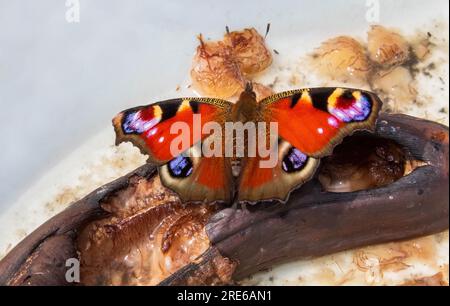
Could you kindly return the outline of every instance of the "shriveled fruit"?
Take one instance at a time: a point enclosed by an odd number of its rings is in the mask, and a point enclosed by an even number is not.
[[[253,27],[249,29],[245,29],[241,31],[234,31],[226,34],[224,38],[224,43],[231,47],[232,52],[243,74],[246,75],[254,74],[262,71],[272,64],[272,57],[271,53],[266,47],[264,39]]]
[[[383,66],[389,67],[403,64],[403,63],[409,59],[410,51],[409,43],[399,34],[382,26],[376,25],[371,27],[370,31],[368,33],[368,50],[370,59],[374,62]]]
[[[202,95],[223,98],[228,98],[242,91],[245,85],[245,79],[241,72],[238,64],[235,60],[232,53],[231,48],[222,42],[205,42],[200,35],[200,44],[198,47],[192,63],[191,76],[194,88],[198,90]]]

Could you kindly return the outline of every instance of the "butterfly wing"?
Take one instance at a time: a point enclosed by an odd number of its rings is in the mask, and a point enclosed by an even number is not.
[[[286,201],[290,191],[300,186],[314,175],[319,163],[320,158],[330,154],[335,146],[346,136],[350,135],[357,130],[374,130],[377,116],[382,104],[377,96],[369,92],[359,90],[339,88],[317,88],[284,92],[267,98],[261,101],[259,106],[260,119],[267,123],[276,122],[278,126],[279,144],[276,153],[279,161],[273,167],[266,168],[261,166],[262,157],[245,158],[239,181],[239,194],[237,198],[241,201],[254,202],[258,200],[275,199]]]
[[[208,137],[211,133],[203,133],[203,129],[207,123],[215,122],[222,126],[231,112],[231,103],[223,100],[206,98],[183,98],[159,102],[145,106],[131,108],[120,113],[112,120],[116,134],[116,143],[129,141],[139,148],[141,152],[149,156],[149,162],[158,165],[161,180],[164,185],[177,193],[184,202],[193,201],[229,201],[232,196],[233,188],[231,167],[228,160],[222,157],[199,157],[199,144]],[[171,131],[175,124],[187,127],[187,139],[183,146],[176,148],[181,152],[176,153],[171,146],[175,143],[176,139],[181,136],[182,130]]]
[[[179,138],[183,132],[176,129],[171,132],[171,128],[175,128],[175,124],[189,128],[184,133],[188,138],[185,143],[184,148],[178,147],[179,151],[183,152],[187,150],[195,144],[209,135],[201,133],[204,125],[209,122],[223,122],[230,111],[231,104],[224,100],[204,98],[180,98],[159,102],[145,106],[136,107],[124,111],[115,116],[113,120],[113,124],[116,134],[116,144],[123,142],[129,141],[139,148],[143,154],[149,155],[149,162],[159,165],[164,164],[178,156],[177,152],[172,152],[171,145],[174,144],[174,140]]]
[[[285,202],[290,191],[301,185],[310,179],[314,174],[319,164],[319,159],[308,156],[297,149],[284,140],[280,139],[274,153],[277,159],[274,166],[263,166],[262,162],[268,162],[270,158],[258,156],[254,157],[247,157],[243,159],[241,171],[238,185],[239,187],[238,200],[244,202],[254,203],[261,200],[276,200]]]

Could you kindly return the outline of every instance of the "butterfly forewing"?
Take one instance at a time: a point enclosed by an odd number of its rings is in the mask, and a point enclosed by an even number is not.
[[[116,143],[129,141],[140,148],[141,152],[149,156],[149,162],[158,165],[161,180],[164,185],[177,193],[184,202],[198,202],[231,201],[233,185],[231,170],[228,160],[222,157],[199,157],[199,152],[193,152],[199,148],[195,145],[206,139],[210,135],[202,131],[206,124],[212,122],[223,124],[231,112],[231,103],[223,100],[204,98],[182,98],[159,102],[145,106],[132,108],[119,113],[112,121],[116,132]],[[187,132],[188,141],[174,153],[172,146],[176,143],[181,131],[173,128],[181,125],[188,128],[182,132]]]
[[[382,104],[378,97],[372,93],[356,89],[340,88],[313,88],[284,92],[265,99],[260,103],[261,112],[265,115],[266,121],[274,121],[278,123],[278,132],[282,138],[307,155],[319,158],[330,154],[335,145],[342,141],[343,137],[347,136],[358,130],[373,130],[377,116]]]
[[[128,141],[139,147],[141,151],[149,156],[149,161],[158,165],[164,164],[178,156],[180,154],[175,154],[171,147],[175,143],[174,140],[179,138],[182,131],[176,128],[182,126],[187,127],[187,133],[188,139],[184,143],[184,149],[177,146],[178,151],[185,151],[209,135],[202,133],[204,125],[209,122],[223,122],[226,116],[230,111],[231,104],[229,102],[217,99],[197,98],[182,98],[159,102],[145,106],[137,107],[126,110],[120,113],[113,119],[113,123],[116,134],[116,143]]]

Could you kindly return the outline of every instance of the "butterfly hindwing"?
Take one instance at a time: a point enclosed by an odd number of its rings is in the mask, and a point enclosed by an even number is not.
[[[222,157],[200,157],[200,147],[196,145],[183,154],[170,161],[166,164],[159,167],[159,172],[162,183],[167,187],[177,192],[183,202],[223,202],[228,203],[232,200],[234,187],[230,159]]]
[[[127,141],[131,142],[136,146],[140,148],[141,152],[149,156],[149,161],[158,165],[164,164],[174,158],[179,154],[173,154],[171,147],[174,139],[180,135],[181,130],[171,134],[171,128],[174,123],[183,123],[189,128],[188,133],[189,140],[185,142],[184,150],[181,146],[179,151],[184,151],[191,147],[200,140],[204,139],[207,135],[201,133],[202,128],[206,123],[211,121],[220,122],[224,121],[225,115],[229,113],[231,105],[229,102],[217,99],[199,98],[182,98],[159,102],[145,106],[137,107],[126,110],[120,113],[113,119],[113,123],[116,134],[116,143]],[[200,115],[195,118],[200,118],[200,122],[195,122],[194,118],[196,114]]]
[[[284,202],[291,191],[311,178],[314,174],[319,164],[319,159],[308,156],[297,149],[284,140],[279,139],[277,147],[274,147],[276,158],[276,162],[274,166],[268,166],[261,163],[261,161],[268,161],[269,158],[261,158],[260,156],[252,157],[247,157],[243,159],[239,182],[239,189],[238,200],[247,202],[254,203],[260,200],[278,200]]]

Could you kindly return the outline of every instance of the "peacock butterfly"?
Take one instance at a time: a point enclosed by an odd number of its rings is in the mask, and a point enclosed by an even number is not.
[[[313,88],[287,91],[270,96],[258,102],[251,86],[248,85],[236,104],[224,100],[209,98],[182,98],[163,101],[126,110],[114,117],[113,123],[116,134],[116,144],[126,141],[130,141],[149,157],[149,162],[157,165],[161,181],[164,185],[177,193],[183,202],[220,202],[231,203],[235,201],[252,203],[262,200],[271,200],[286,201],[291,191],[299,187],[313,176],[321,158],[330,154],[335,146],[345,137],[357,130],[373,130],[382,102],[375,94],[362,90],[346,88]],[[258,137],[248,129],[239,137],[234,133],[214,133],[214,128],[206,128],[213,123],[224,131],[228,124],[240,124],[245,129],[251,122],[265,130],[261,138],[258,130]],[[257,148],[274,147],[275,162],[269,167],[261,165],[263,161],[268,161],[272,156],[262,154],[263,150],[251,150],[251,143]],[[184,129],[174,132],[173,127],[180,123],[189,129],[184,136],[185,142],[174,153],[173,144],[178,141]],[[231,151],[226,154],[205,154],[202,150],[207,142],[209,147],[214,149],[226,147],[231,143]],[[274,135],[269,129],[275,123],[277,130]],[[236,154],[240,150],[244,155]]]

